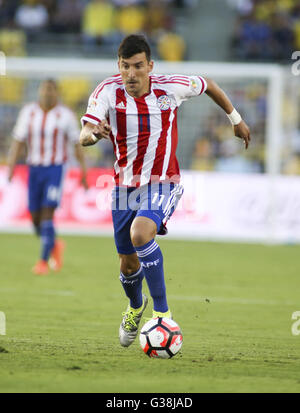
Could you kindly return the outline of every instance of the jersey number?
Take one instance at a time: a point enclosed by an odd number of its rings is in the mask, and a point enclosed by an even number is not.
[[[158,204],[158,206],[161,206],[163,201],[165,197],[165,195],[161,194],[160,196],[158,192],[157,191],[154,195],[152,200],[152,204],[155,204],[158,198],[160,198]]]

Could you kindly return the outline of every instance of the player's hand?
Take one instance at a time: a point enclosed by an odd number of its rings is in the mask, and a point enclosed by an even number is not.
[[[84,175],[82,175],[80,182],[82,186],[83,186],[85,190],[88,190],[89,188],[87,182],[86,176]]]
[[[249,128],[246,123],[242,120],[239,124],[234,126],[234,130],[235,136],[240,138],[244,140],[245,144],[245,149],[247,149],[249,145],[251,139],[250,135],[250,131]]]
[[[111,132],[111,127],[106,121],[102,121],[102,122],[98,124],[94,127],[93,134],[99,139],[104,138],[108,140]]]
[[[9,170],[8,173],[7,179],[10,184],[13,178],[14,171],[13,170]]]

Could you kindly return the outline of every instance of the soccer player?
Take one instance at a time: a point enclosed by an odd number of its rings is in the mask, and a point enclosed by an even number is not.
[[[12,181],[15,165],[27,142],[27,161],[29,165],[29,209],[36,234],[40,236],[41,246],[40,258],[33,268],[33,272],[37,275],[48,275],[50,262],[56,272],[62,267],[64,242],[56,238],[55,230],[53,221],[54,213],[60,202],[64,172],[64,166],[68,157],[68,148],[70,143],[75,146],[75,155],[81,167],[82,173],[81,183],[87,188],[85,163],[82,148],[78,141],[80,130],[75,116],[71,110],[59,102],[58,86],[54,80],[48,79],[41,82],[38,92],[38,102],[26,104],[21,110],[12,133],[13,139],[8,159],[8,180]]]
[[[162,251],[154,239],[157,234],[164,235],[167,231],[165,224],[174,211],[183,192],[176,155],[177,139],[177,108],[188,98],[205,94],[214,100],[225,112],[233,125],[235,135],[243,140],[247,149],[250,139],[249,129],[225,93],[213,80],[201,76],[165,75],[151,74],[154,65],[148,43],[142,35],[129,35],[121,43],[118,53],[119,74],[108,78],[98,85],[90,97],[86,114],[82,118],[82,128],[79,142],[84,146],[92,145],[102,138],[111,139],[116,157],[115,168],[115,185],[112,195],[112,213],[115,243],[120,259],[120,280],[130,303],[125,311],[119,330],[120,345],[128,347],[137,336],[139,322],[149,300],[142,292],[142,282],[145,277],[154,305],[152,317],[172,317],[167,301],[164,275]]]

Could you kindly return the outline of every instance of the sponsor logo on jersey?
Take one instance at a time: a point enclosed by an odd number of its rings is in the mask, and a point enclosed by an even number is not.
[[[169,109],[171,105],[171,101],[169,97],[166,95],[161,95],[157,100],[157,104],[161,111],[162,110],[167,110]]]
[[[123,101],[121,101],[117,106],[116,104],[116,109],[124,109],[125,111],[126,107]]]

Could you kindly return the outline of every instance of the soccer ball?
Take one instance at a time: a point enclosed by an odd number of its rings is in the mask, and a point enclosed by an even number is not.
[[[154,318],[149,321],[142,327],[139,338],[142,349],[149,357],[156,358],[162,358],[166,359],[172,357],[178,353],[182,346],[183,340],[182,333],[178,324],[174,320],[167,318]]]

